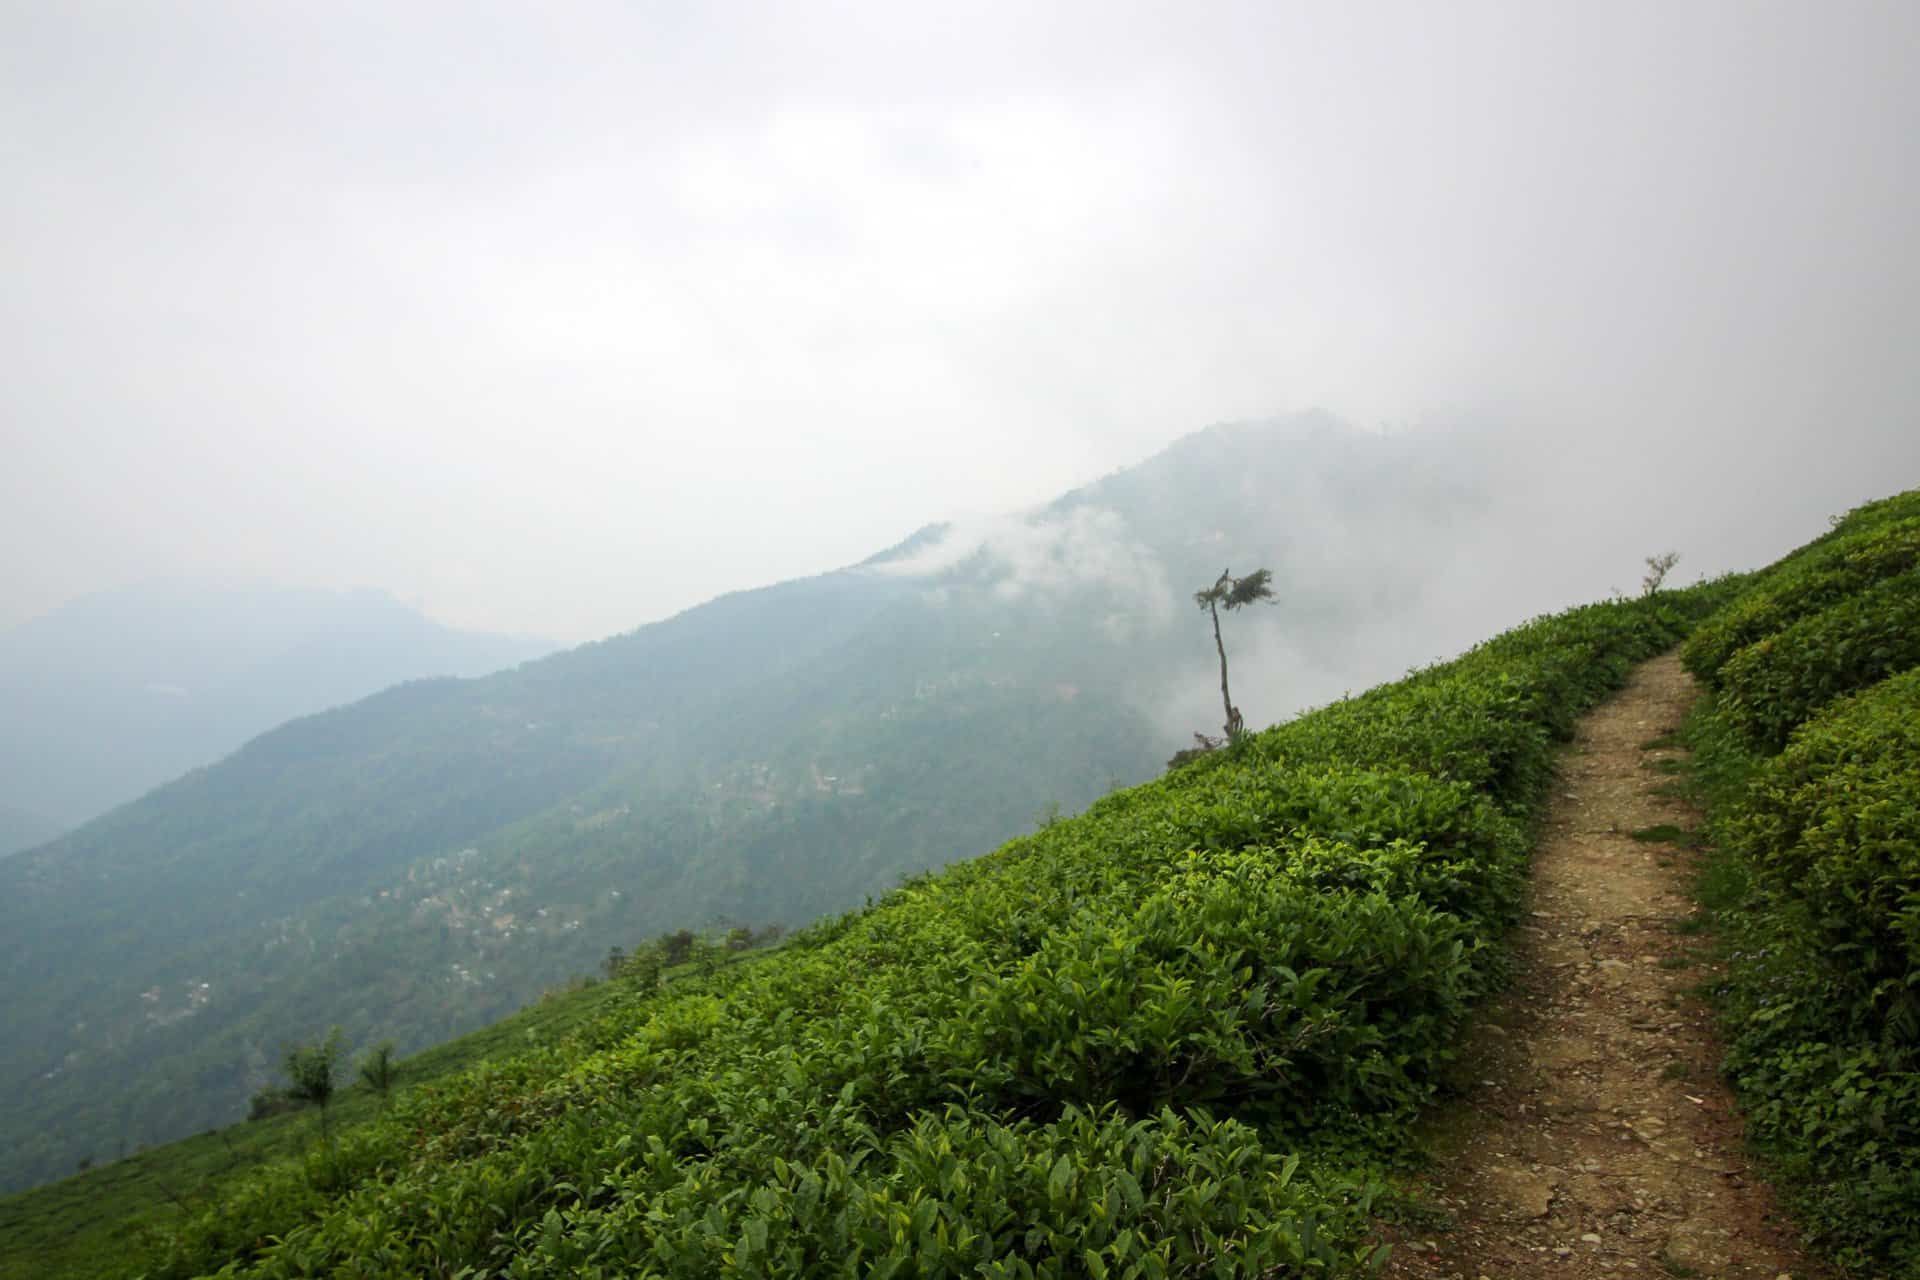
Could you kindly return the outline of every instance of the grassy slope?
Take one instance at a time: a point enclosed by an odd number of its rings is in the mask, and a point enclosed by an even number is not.
[[[1725,1066],[1749,1113],[1749,1131],[1819,1246],[1860,1276],[1920,1276],[1920,671],[1912,613],[1920,604],[1920,491],[1862,507],[1825,536],[1754,577],[1750,587],[1695,631],[1682,656],[1710,690],[1686,730],[1694,755],[1692,786],[1709,811],[1713,851],[1698,891],[1716,921],[1728,977],[1718,992],[1731,1046]]]
[[[1201,657],[1179,621],[1113,633],[1109,587],[1008,594],[1013,567],[984,552],[931,578],[854,569],[727,596],[639,630],[472,682],[421,682],[272,731],[234,755],[69,834],[43,854],[0,860],[0,965],[13,979],[0,1029],[0,1189],[22,1189],[133,1143],[168,1141],[235,1118],[279,1043],[336,1022],[358,1040],[394,1039],[406,1053],[486,1024],[596,961],[608,942],[715,919],[792,924],[855,904],[878,884],[988,848],[1025,828],[1049,801],[1077,810],[1119,779],[1149,778],[1165,757],[1131,698]],[[1317,422],[1197,433],[1150,461],[1067,495],[1036,520],[1046,539],[1116,517],[1175,583],[1199,584],[1259,547],[1288,593],[1288,633],[1308,662],[1334,671],[1352,631],[1410,617],[1422,571],[1475,525],[1481,494],[1471,456]],[[1225,542],[1192,543],[1195,510]],[[212,995],[191,1017],[174,1017],[203,983]],[[453,965],[494,977],[478,983],[453,977]],[[1345,578],[1370,582],[1367,593],[1334,589]],[[1305,519],[1319,537],[1292,536]]]
[[[574,1034],[491,1068],[452,1075],[341,1135],[336,1153],[225,1180],[219,1205],[137,1264],[184,1276],[231,1264],[242,1273],[408,1275],[469,1265],[627,1274],[828,1274],[848,1258],[912,1260],[922,1274],[973,1274],[1031,1256],[1037,1274],[1194,1274],[1213,1266],[1352,1269],[1368,1252],[1366,1168],[1400,1151],[1468,1005],[1499,978],[1499,940],[1517,907],[1526,832],[1550,771],[1553,742],[1636,661],[1670,645],[1717,596],[1700,591],[1591,607],[1520,628],[1459,659],[1314,713],[886,899],[875,908],[816,927],[773,962],[637,1000],[614,988],[568,1012]],[[77,1199],[86,1178],[39,1193]],[[495,1040],[525,1039],[526,1026],[503,1025]]]
[[[301,1110],[241,1123],[141,1151],[34,1190],[0,1198],[0,1278],[123,1276],[130,1254],[153,1247],[188,1214],[200,1212],[263,1166],[301,1159],[318,1143],[316,1116]],[[620,983],[596,983],[555,991],[536,1003],[485,1028],[414,1055],[400,1065],[397,1088],[411,1089],[526,1052],[529,1048],[557,1044],[602,1016],[626,994]],[[340,1093],[331,1108],[329,1124],[344,1129],[373,1120],[380,1110],[376,1096],[357,1085]],[[687,964],[665,972],[663,982],[695,977],[695,967]],[[755,959],[759,951],[734,960]]]
[[[627,1007],[562,1052],[530,1055],[512,1069],[459,1080],[341,1141],[338,1159],[257,1179],[186,1231],[158,1274],[188,1275],[229,1262],[243,1273],[405,1275],[467,1265],[587,1274],[834,1274],[850,1258],[883,1268],[910,1260],[917,1274],[1192,1274],[1213,1266],[1351,1269],[1369,1250],[1365,1168],[1399,1150],[1469,1003],[1498,978],[1498,940],[1518,906],[1526,828],[1550,773],[1553,742],[1636,661],[1673,643],[1696,594],[1581,609],[1518,629],[1459,659],[1251,738],[1241,750],[1208,759],[813,932],[780,959],[713,988]]]

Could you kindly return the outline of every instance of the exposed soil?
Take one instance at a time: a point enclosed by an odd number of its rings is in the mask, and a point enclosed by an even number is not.
[[[1415,1280],[1509,1280],[1516,1277],[1689,1276],[1800,1280],[1829,1274],[1809,1262],[1743,1153],[1740,1117],[1715,1068],[1721,1051],[1708,1008],[1694,992],[1709,976],[1687,887],[1694,857],[1684,843],[1632,838],[1662,825],[1690,831],[1699,814],[1661,790],[1684,752],[1669,743],[1695,692],[1672,655],[1641,665],[1625,688],[1588,716],[1564,756],[1533,867],[1531,912],[1516,941],[1516,983],[1480,1018],[1461,1058],[1461,1097],[1437,1110],[1426,1135],[1437,1162],[1412,1192],[1433,1210],[1431,1224],[1403,1230],[1387,1274]]]

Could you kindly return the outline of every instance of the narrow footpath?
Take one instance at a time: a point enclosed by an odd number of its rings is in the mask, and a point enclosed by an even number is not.
[[[1413,1192],[1433,1212],[1403,1232],[1387,1274],[1412,1280],[1506,1280],[1542,1276],[1580,1278],[1630,1275],[1809,1280],[1829,1274],[1809,1262],[1743,1153],[1740,1120],[1715,1068],[1721,1051],[1709,1009],[1694,992],[1709,976],[1688,885],[1694,859],[1681,835],[1700,820],[1687,804],[1661,792],[1684,753],[1672,739],[1695,693],[1690,679],[1671,655],[1641,665],[1625,688],[1589,714],[1563,759],[1532,873],[1532,902],[1516,943],[1516,983],[1480,1017],[1460,1059],[1462,1096],[1438,1109],[1426,1135],[1437,1162]]]

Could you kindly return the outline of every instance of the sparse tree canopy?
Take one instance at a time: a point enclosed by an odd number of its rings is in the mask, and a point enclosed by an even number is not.
[[[391,1092],[397,1076],[398,1064],[394,1054],[394,1045],[390,1040],[373,1047],[360,1061],[358,1071],[360,1081],[378,1094],[384,1103],[390,1100]]]
[[[285,1093],[287,1097],[303,1104],[315,1105],[319,1108],[323,1138],[327,1135],[327,1109],[336,1088],[337,1066],[343,1050],[343,1031],[336,1025],[323,1041],[295,1045],[287,1051],[283,1064],[289,1083]]]
[[[1274,599],[1270,585],[1272,573],[1264,567],[1240,578],[1234,578],[1225,570],[1213,585],[1195,593],[1195,601],[1201,608],[1212,610],[1217,606],[1231,611],[1258,601]]]
[[[1646,557],[1647,572],[1643,577],[1643,596],[1650,596],[1661,589],[1666,576],[1677,563],[1680,557],[1678,552],[1671,551]]]
[[[1221,670],[1221,689],[1226,720],[1225,735],[1228,742],[1236,741],[1244,732],[1244,722],[1240,712],[1231,701],[1228,683],[1228,666],[1219,624],[1219,611],[1223,608],[1229,612],[1262,601],[1273,601],[1270,570],[1262,568],[1236,579],[1225,569],[1213,585],[1194,593],[1197,606],[1210,614]]]

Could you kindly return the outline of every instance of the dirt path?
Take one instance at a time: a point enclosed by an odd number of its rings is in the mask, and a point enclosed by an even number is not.
[[[1481,1019],[1462,1058],[1464,1097],[1440,1109],[1428,1135],[1439,1161],[1417,1191],[1435,1210],[1433,1224],[1404,1235],[1387,1274],[1417,1280],[1511,1280],[1519,1277],[1694,1276],[1768,1280],[1824,1276],[1800,1254],[1767,1189],[1750,1174],[1731,1097],[1715,1073],[1719,1051],[1708,1010],[1691,992],[1704,978],[1687,885],[1691,855],[1674,844],[1634,839],[1631,833],[1667,824],[1690,829],[1699,819],[1683,802],[1656,794],[1681,750],[1654,744],[1678,726],[1694,693],[1690,680],[1670,655],[1640,666],[1627,686],[1588,716],[1564,758],[1534,867],[1531,915],[1519,933],[1516,983]]]

